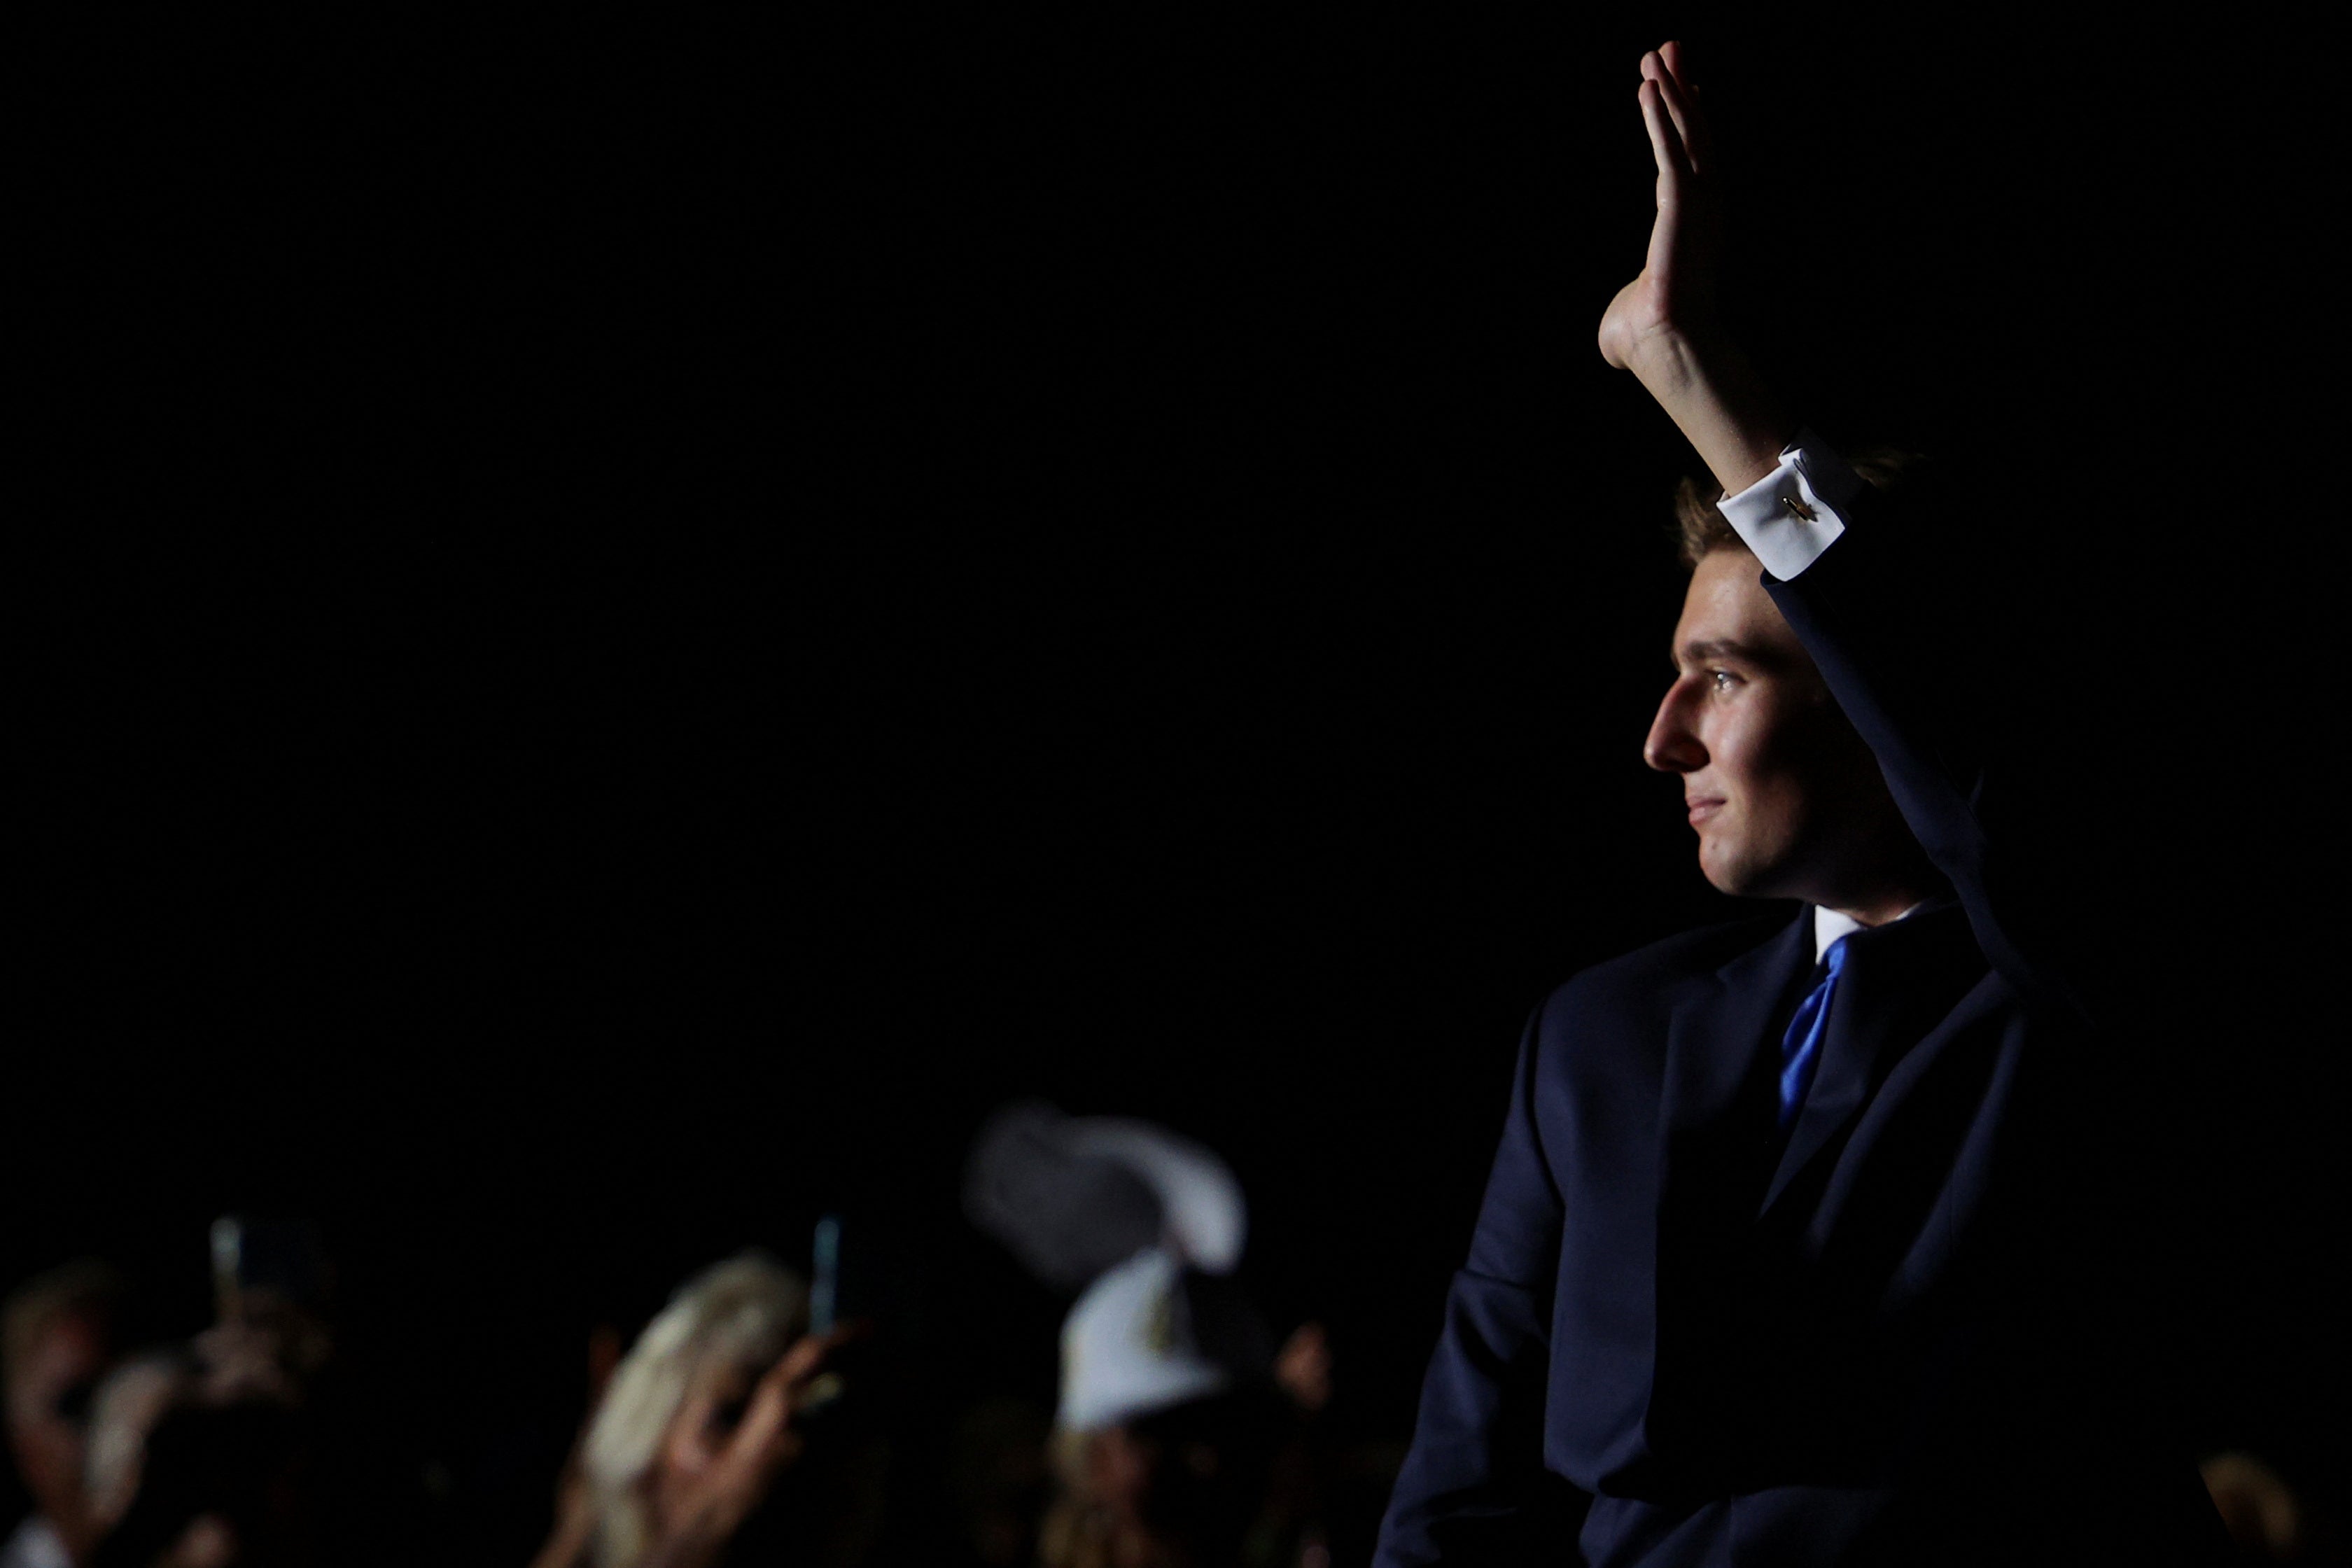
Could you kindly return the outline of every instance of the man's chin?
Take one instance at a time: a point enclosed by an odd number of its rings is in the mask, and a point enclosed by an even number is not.
[[[1703,851],[1700,858],[1701,873],[1714,889],[1728,896],[1753,899],[1774,899],[1792,896],[1781,887],[1771,868],[1762,867],[1731,855],[1710,856]]]

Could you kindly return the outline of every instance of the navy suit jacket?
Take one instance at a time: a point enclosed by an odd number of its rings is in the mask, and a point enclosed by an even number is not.
[[[1785,1136],[1777,1126],[1778,1039],[1814,969],[1810,909],[1685,934],[1576,975],[1537,1010],[1521,1047],[1507,1118],[1465,1264],[1457,1274],[1376,1560],[1384,1568],[1423,1563],[1759,1564],[2226,1562],[2228,1546],[2187,1455],[2166,1444],[2161,1394],[2132,1359],[2133,1279],[2106,1246],[2130,1173],[2109,1169],[2101,1079],[2131,1067],[2105,1052],[2066,980],[2062,903],[2033,897],[2032,870],[2001,859],[2000,797],[1952,689],[1931,679],[1937,640],[1918,585],[1934,561],[1875,492],[1856,503],[1853,526],[1793,583],[1764,583],[1877,758],[1911,827],[1951,889],[1905,920],[1853,934],[1810,1095]]]

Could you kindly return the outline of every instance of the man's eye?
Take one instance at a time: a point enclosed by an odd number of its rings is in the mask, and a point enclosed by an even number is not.
[[[1715,691],[1718,694],[1725,694],[1730,691],[1737,683],[1737,679],[1730,671],[1717,669],[1708,672],[1708,677]]]

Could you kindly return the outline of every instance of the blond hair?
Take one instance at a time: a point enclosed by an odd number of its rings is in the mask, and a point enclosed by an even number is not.
[[[594,1560],[600,1568],[627,1568],[651,1546],[654,1528],[646,1489],[671,1423],[709,1370],[730,1365],[762,1368],[775,1361],[807,1329],[808,1291],[801,1278],[762,1253],[747,1252],[711,1267],[688,1280],[640,1335],[612,1377],[583,1444],[583,1465],[597,1507]]]

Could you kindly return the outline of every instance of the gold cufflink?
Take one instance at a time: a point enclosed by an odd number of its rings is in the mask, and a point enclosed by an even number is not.
[[[1806,521],[1817,521],[1816,510],[1794,496],[1782,496],[1782,506],[1794,517]]]

